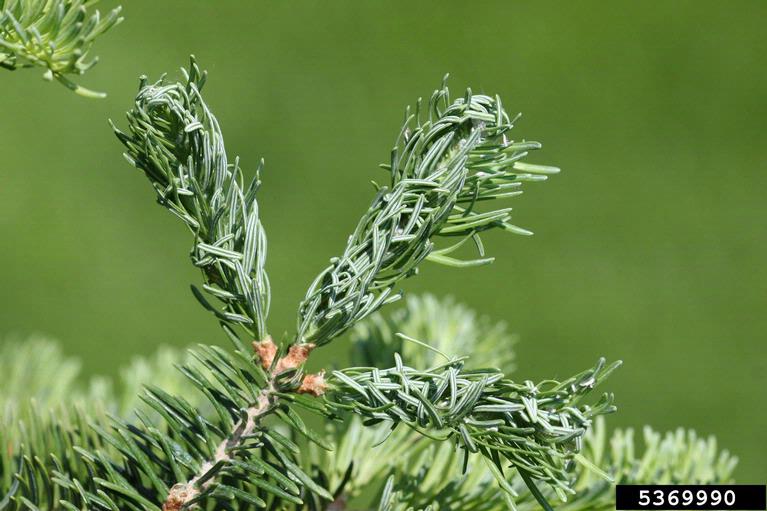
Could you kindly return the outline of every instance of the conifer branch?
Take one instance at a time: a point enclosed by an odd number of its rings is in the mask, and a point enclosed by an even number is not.
[[[90,59],[88,54],[96,38],[105,33],[123,20],[120,7],[115,8],[103,18],[98,10],[89,13],[87,9],[97,2],[90,0],[0,0],[0,67],[10,70],[40,66],[46,70],[44,76],[48,80],[55,79],[78,94],[88,97],[105,97],[104,93],[94,92],[72,82],[66,75],[82,75],[97,63],[97,58]]]
[[[12,416],[0,416],[2,446],[10,437],[16,445],[23,438],[25,456],[0,451],[0,509],[26,509],[24,502],[46,509],[57,509],[45,496],[49,491],[63,502],[80,502],[78,483],[95,510],[109,499],[122,506],[111,491],[89,486],[95,471],[82,453],[100,452],[109,460],[119,460],[122,455],[111,444],[121,445],[122,436],[105,434],[109,428],[106,409],[122,417],[123,424],[134,414],[132,396],[141,378],[145,382],[165,378],[160,389],[153,389],[144,398],[157,404],[150,396],[181,394],[198,415],[210,417],[216,413],[202,392],[191,392],[183,373],[168,370],[171,361],[182,363],[185,373],[203,371],[211,384],[211,372],[167,349],[150,361],[137,361],[119,372],[126,378],[118,387],[100,379],[82,387],[76,380],[76,364],[48,341],[0,345],[0,369],[7,376],[0,381],[0,410],[15,410]],[[479,453],[467,455],[451,441],[436,442],[412,428],[402,427],[392,430],[388,419],[376,426],[363,424],[358,415],[332,425],[335,432],[320,444],[336,444],[331,452],[315,444],[301,445],[296,463],[306,475],[321,470],[310,478],[331,492],[334,504],[311,491],[301,494],[303,505],[281,499],[287,509],[344,509],[344,503],[385,479],[387,491],[380,497],[380,508],[398,511],[411,509],[501,511],[508,509],[509,498],[519,511],[539,510],[539,505],[514,470],[506,472],[508,485],[518,494],[513,499],[498,490],[498,483]],[[636,447],[632,430],[620,430],[608,437],[600,417],[582,438],[581,456],[608,474],[613,481],[628,484],[674,483],[721,484],[731,483],[736,459],[717,448],[714,438],[701,438],[692,431],[679,430],[662,435],[645,427],[643,451]],[[388,357],[388,347],[375,352],[373,340],[379,331],[370,327],[402,318],[406,331],[415,337],[417,331],[437,331],[445,327],[444,316],[455,318],[438,345],[448,354],[460,349],[480,354],[480,359],[467,359],[465,369],[485,365],[483,344],[499,329],[477,317],[460,304],[428,297],[409,296],[405,308],[384,316],[377,313],[355,328],[352,351],[381,366],[379,356]],[[614,509],[614,484],[579,462],[568,473],[574,493],[554,507],[564,511],[594,511]],[[139,429],[165,429],[166,420],[150,406],[139,409]],[[311,400],[291,392],[280,398],[296,405],[317,406]],[[79,411],[60,407],[66,396],[90,407]],[[420,346],[403,343],[412,360],[429,351]],[[454,334],[470,330],[472,323],[488,337],[459,336]],[[546,484],[538,489],[552,502],[559,498]],[[228,470],[221,469],[208,485],[227,477]],[[247,500],[241,499],[231,509],[248,509]],[[154,507],[136,507],[128,498],[125,509],[158,509]],[[174,446],[186,437],[169,433]],[[179,451],[174,455],[182,466],[187,457]],[[208,357],[201,357],[208,364],[221,365]],[[123,395],[108,393],[117,388],[124,389]],[[208,470],[203,459],[197,473]],[[111,408],[112,403],[125,403],[125,407]],[[18,418],[26,424],[19,430]],[[127,457],[125,463],[138,464]],[[229,463],[242,462],[234,457]],[[360,343],[366,350],[354,348]],[[89,429],[88,422],[99,427]]]
[[[490,463],[502,489],[514,497],[517,493],[508,486],[504,472],[503,459],[525,477],[531,492],[538,492],[532,480],[545,482],[562,495],[571,493],[569,467],[581,449],[582,439],[593,417],[614,411],[612,395],[606,394],[593,406],[581,404],[582,398],[621,364],[617,363],[605,367],[603,359],[593,368],[562,382],[545,381],[536,385],[529,381],[520,385],[508,379],[498,370],[464,370],[462,361],[455,361],[430,370],[418,370],[405,366],[397,355],[397,366],[390,369],[364,368],[333,371],[331,400],[337,409],[348,410],[365,418],[370,425],[387,420],[393,427],[402,423],[426,435],[451,439],[468,455],[479,453]]]
[[[192,360],[181,352],[161,347],[151,358],[138,358],[119,370],[115,379],[98,376],[84,381],[79,371],[79,360],[63,354],[59,344],[42,337],[23,340],[9,339],[0,348],[0,398],[0,470],[0,509],[16,509],[15,503],[25,510],[23,502],[32,503],[42,509],[60,509],[58,500],[70,501],[69,492],[56,481],[89,481],[92,475],[90,466],[77,451],[96,452],[112,455],[111,445],[103,440],[98,431],[108,430],[111,416],[134,422],[139,416],[153,427],[161,427],[161,416],[139,399],[139,393],[149,381],[163,389],[183,393],[188,400],[201,410],[205,410],[203,395],[190,388],[181,372],[173,369],[173,364],[188,364]]]
[[[504,110],[499,98],[472,94],[469,89],[463,97],[451,102],[448,87],[444,85],[432,95],[425,113],[419,100],[415,113],[408,112],[389,165],[382,166],[390,172],[390,186],[381,188],[349,239],[343,254],[331,260],[330,264],[312,283],[300,307],[296,343],[326,344],[383,305],[399,299],[393,288],[402,280],[416,274],[420,263],[426,259],[452,266],[463,267],[490,263],[493,259],[486,256],[478,233],[495,228],[519,234],[532,234],[510,223],[510,207],[480,211],[480,205],[517,195],[522,181],[542,181],[560,169],[521,162],[531,150],[541,148],[538,142],[514,142],[508,138],[514,122]],[[468,239],[472,239],[479,250],[479,258],[466,261],[449,256]],[[437,236],[458,236],[462,241],[437,251],[432,240]]]
[[[270,301],[270,285],[265,271],[266,251],[266,235],[259,218],[256,194],[260,186],[261,161],[250,184],[246,187],[238,159],[232,165],[228,162],[222,133],[216,118],[202,99],[201,92],[208,74],[201,72],[193,57],[183,82],[166,84],[163,80],[150,84],[142,77],[134,108],[128,112],[128,134],[115,128],[116,135],[127,149],[125,156],[130,163],[145,173],[156,191],[158,202],[183,221],[194,235],[194,244],[191,254],[192,263],[202,271],[205,282],[203,290],[222,304],[223,308],[214,307],[199,289],[192,287],[195,297],[223,323],[242,326],[252,339],[264,339],[267,334],[266,320]]]
[[[326,417],[350,412],[364,418],[366,428],[380,422],[408,425],[421,436],[449,438],[464,455],[464,467],[474,455],[484,459],[508,500],[517,494],[503,471],[508,462],[543,506],[548,506],[546,490],[562,495],[571,491],[572,460],[579,460],[582,438],[595,415],[613,411],[611,394],[589,407],[580,400],[617,365],[594,368],[563,382],[515,383],[500,370],[472,370],[464,367],[473,341],[478,348],[505,335],[464,336],[467,343],[440,365],[416,356],[419,368],[405,366],[397,353],[394,368],[362,367],[334,371],[326,384],[323,372],[308,376],[302,369],[313,347],[327,343],[397,297],[393,289],[402,279],[415,274],[424,259],[458,267],[489,263],[478,234],[492,228],[528,235],[510,222],[508,208],[480,210],[479,206],[518,194],[518,183],[543,179],[558,169],[520,162],[537,143],[510,141],[507,135],[513,123],[497,98],[468,94],[451,103],[445,86],[434,94],[422,122],[420,106],[408,117],[388,168],[390,178],[361,219],[344,252],[314,281],[299,309],[299,323],[294,342],[285,349],[274,344],[266,328],[271,288],[265,271],[266,241],[256,201],[261,165],[247,187],[238,162],[228,163],[221,128],[200,94],[206,78],[193,59],[182,83],[149,82],[143,78],[125,132],[115,129],[128,161],[147,176],[161,205],[181,219],[194,235],[191,260],[203,273],[205,293],[193,287],[196,298],[217,317],[234,345],[234,352],[203,345],[190,352],[197,362],[180,365],[199,399],[189,401],[189,386],[167,391],[150,385],[142,397],[151,414],[139,408],[132,416],[86,418],[76,424],[47,423],[38,430],[55,439],[56,447],[35,443],[10,456],[18,467],[0,509],[40,508],[157,511],[266,508],[332,510],[352,472],[348,471],[335,489],[319,467],[304,464],[306,449],[332,449],[324,437],[307,426],[297,410],[302,409]],[[462,261],[451,255],[470,239],[480,252],[477,259]],[[431,344],[405,335],[399,337],[443,355],[440,340]],[[434,249],[437,237],[461,237],[452,247]],[[451,336],[430,324],[426,335]],[[235,328],[244,329],[251,344],[242,342]],[[464,315],[458,324],[472,323],[474,316]],[[402,351],[393,342],[379,347]],[[433,309],[428,321],[442,321]],[[500,355],[494,359],[505,364],[510,358]],[[547,484],[542,494],[535,481]]]

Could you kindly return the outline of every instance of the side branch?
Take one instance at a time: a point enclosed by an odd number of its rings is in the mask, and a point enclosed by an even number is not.
[[[192,58],[183,83],[148,82],[143,78],[133,108],[128,113],[128,128],[125,133],[114,127],[116,135],[126,148],[125,156],[130,163],[145,174],[155,190],[158,202],[181,220],[195,236],[191,256],[193,264],[201,270],[204,280],[203,289],[192,288],[197,301],[225,324],[243,328],[250,338],[261,339],[267,335],[266,322],[270,300],[270,287],[265,268],[267,249],[266,233],[260,220],[256,195],[260,185],[260,173],[263,163],[258,165],[254,177],[247,186],[238,160],[229,163],[220,124],[203,99],[201,92],[207,77]]]
[[[583,404],[583,398],[618,366],[620,362],[607,366],[602,358],[596,366],[562,382],[552,381],[515,383],[498,370],[464,370],[462,358],[436,368],[421,370],[404,365],[399,356],[395,354],[396,366],[388,369],[355,368],[334,372],[331,383],[335,389],[329,398],[332,406],[355,413],[370,422],[389,422],[395,426],[402,423],[425,435],[452,439],[465,454],[479,454],[484,458],[502,489],[513,498],[517,492],[510,487],[503,466],[509,464],[519,472],[534,495],[541,495],[533,481],[545,483],[562,496],[572,492],[572,461],[587,462],[579,455],[584,434],[591,426],[594,417],[614,411],[612,394],[603,394],[596,404]]]
[[[312,342],[320,346],[329,342],[381,307],[400,298],[395,289],[401,281],[417,274],[421,263],[426,260],[454,267],[476,266],[491,263],[494,258],[485,256],[480,233],[492,229],[527,235],[532,233],[511,223],[511,208],[498,206],[496,201],[519,195],[522,182],[547,180],[548,175],[559,173],[559,168],[522,162],[530,151],[540,148],[540,143],[510,140],[514,121],[504,110],[499,98],[473,94],[468,90],[465,96],[450,103],[448,88],[444,86],[432,96],[427,111],[421,112],[420,101],[413,116],[408,110],[405,124],[392,152],[391,163],[383,166],[390,172],[390,185],[377,187],[378,192],[350,237],[342,254],[331,259],[330,263],[312,282],[299,309],[296,343]],[[467,260],[456,258],[454,253],[469,240],[477,247],[479,257]],[[452,238],[458,241],[440,249],[436,247],[437,238]]]

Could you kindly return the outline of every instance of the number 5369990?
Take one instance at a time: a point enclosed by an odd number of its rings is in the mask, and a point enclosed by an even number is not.
[[[641,507],[657,507],[667,505],[671,507],[705,506],[707,505],[718,506],[723,503],[726,507],[734,507],[736,500],[736,493],[732,490],[727,490],[723,492],[717,489],[713,489],[709,491],[705,489],[694,490],[662,489],[656,489],[654,490],[639,490],[639,498],[637,502]]]
[[[616,510],[637,510],[641,511],[660,510],[767,510],[766,491],[765,485],[744,485],[740,484],[724,485],[629,485],[617,484],[616,489]]]

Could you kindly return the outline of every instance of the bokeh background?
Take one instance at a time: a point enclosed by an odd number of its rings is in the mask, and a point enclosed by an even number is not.
[[[685,425],[713,435],[740,457],[739,482],[763,482],[767,471],[767,374],[767,276],[765,132],[767,77],[766,3],[761,1],[707,2],[285,2],[129,0],[124,23],[95,45],[102,62],[80,82],[110,94],[107,100],[87,100],[40,79],[39,71],[0,72],[0,333],[23,336],[37,331],[62,340],[68,353],[82,356],[86,373],[112,373],[134,355],[150,353],[158,345],[224,341],[215,321],[199,309],[187,286],[199,277],[186,258],[191,239],[175,219],[155,205],[147,181],[124,162],[106,119],[120,123],[131,104],[139,74],[176,76],[192,52],[211,73],[206,96],[223,125],[229,151],[252,169],[262,155],[267,162],[260,202],[269,237],[269,270],[275,288],[270,330],[278,335],[294,328],[296,306],[311,279],[340,248],[372,196],[369,180],[383,177],[376,165],[387,158],[407,104],[430,93],[449,70],[452,88],[500,94],[509,110],[524,112],[516,136],[545,142],[532,161],[561,166],[565,172],[514,200],[515,222],[537,232],[532,238],[498,234],[487,235],[489,252],[499,257],[494,266],[461,271],[429,265],[403,289],[453,295],[494,318],[507,321],[519,336],[517,377],[565,376],[592,363],[601,354],[627,363],[609,382],[621,408],[611,424],[668,428]],[[343,341],[338,341],[324,356],[342,358]]]

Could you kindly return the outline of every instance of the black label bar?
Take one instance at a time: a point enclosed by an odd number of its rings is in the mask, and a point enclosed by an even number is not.
[[[766,491],[766,485],[616,485],[616,510],[754,510],[762,511],[767,510]]]

